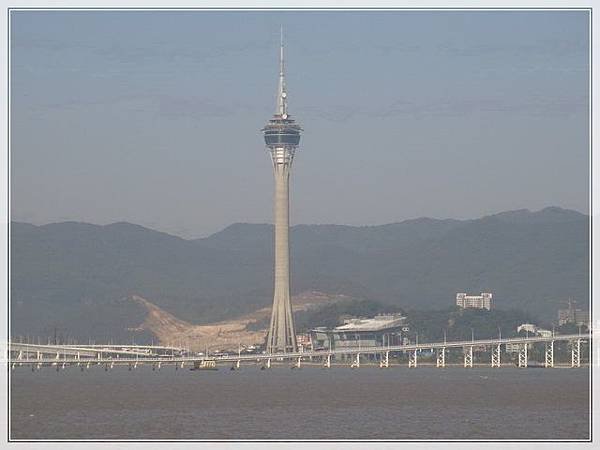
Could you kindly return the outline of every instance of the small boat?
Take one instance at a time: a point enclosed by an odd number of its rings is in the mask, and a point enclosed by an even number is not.
[[[215,360],[203,360],[199,361],[195,361],[193,367],[189,369],[191,370],[218,370]]]

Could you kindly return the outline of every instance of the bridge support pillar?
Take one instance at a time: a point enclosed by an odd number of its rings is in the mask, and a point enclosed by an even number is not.
[[[389,368],[389,351],[387,351],[385,352],[385,356],[380,362],[380,368]]]
[[[550,368],[554,367],[554,341],[550,341],[545,344],[545,364],[544,364],[546,368]]]
[[[473,366],[473,346],[469,346],[464,352],[464,367],[467,368],[472,368]]]
[[[501,346],[499,343],[498,345],[492,348],[491,365],[492,368],[500,368],[501,366]]]
[[[324,366],[326,368],[331,368],[331,354],[328,354]]]
[[[524,344],[523,344],[519,351],[518,358],[518,367],[523,368],[527,368],[528,364],[528,344],[526,343]]]
[[[416,348],[413,352],[409,353],[409,368],[416,368],[417,366],[418,358],[417,356],[418,352]]]
[[[571,367],[574,368],[579,368],[580,366],[580,351],[581,339],[576,339],[578,340],[571,341]]]
[[[437,350],[436,367],[441,368],[445,368],[445,355],[446,351],[445,347],[443,347]]]

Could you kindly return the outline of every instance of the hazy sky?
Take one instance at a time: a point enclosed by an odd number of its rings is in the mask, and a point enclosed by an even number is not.
[[[588,13],[580,12],[197,12],[13,12],[11,21],[12,83],[12,219],[37,223],[71,220],[101,223],[127,221],[187,237],[202,237],[235,222],[271,222],[273,180],[260,129],[275,110],[279,25],[285,26],[290,112],[305,129],[291,179],[291,223],[382,224],[421,216],[467,218],[518,208],[537,209],[551,205],[586,211],[588,202]]]

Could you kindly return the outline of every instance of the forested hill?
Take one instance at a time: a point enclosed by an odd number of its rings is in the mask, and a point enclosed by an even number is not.
[[[13,222],[11,226],[11,310],[13,335],[26,334],[49,335],[54,327],[69,329],[72,334],[80,337],[127,336],[127,329],[143,322],[145,311],[126,298],[132,294],[141,295],[176,316],[195,323],[205,323],[232,317],[269,305],[272,299],[272,226],[264,224],[235,224],[205,239],[187,240],[127,223],[119,223],[103,226],[69,222],[39,226]],[[297,225],[291,231],[292,259],[292,288],[295,293],[311,290],[373,300],[405,309],[445,307],[453,304],[456,292],[493,292],[497,308],[517,307],[547,320],[553,318],[562,302],[571,296],[582,308],[588,304],[588,217],[577,212],[553,207],[534,212],[523,210],[506,212],[473,220],[442,220],[426,218],[379,226],[357,227],[334,225]]]

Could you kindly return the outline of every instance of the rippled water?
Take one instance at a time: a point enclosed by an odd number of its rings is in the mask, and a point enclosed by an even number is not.
[[[243,367],[240,372],[222,368],[218,371],[192,371],[163,367],[159,372],[145,366],[131,371],[119,366],[108,372],[98,366],[82,372],[73,367],[57,372],[49,367],[34,373],[24,366],[12,372],[11,407],[11,439],[542,439],[589,439],[589,407],[588,369],[447,368],[443,369],[394,367],[386,370],[370,367],[353,370],[346,367],[335,367],[328,370],[317,367],[304,367],[300,370],[278,367],[263,371],[255,367]]]

